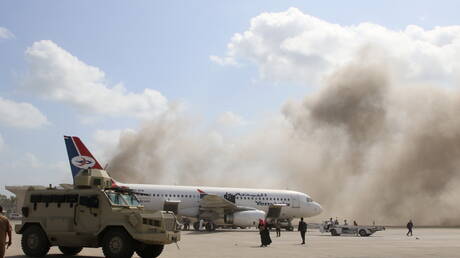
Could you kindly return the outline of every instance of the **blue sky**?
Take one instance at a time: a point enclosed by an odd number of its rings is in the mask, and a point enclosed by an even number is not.
[[[114,117],[101,115],[90,123],[82,123],[82,117],[91,116],[91,112],[82,113],[80,109],[52,99],[48,99],[24,86],[24,78],[30,68],[26,60],[26,50],[38,41],[49,40],[86,64],[100,69],[105,75],[105,83],[111,87],[121,82],[128,92],[139,93],[148,88],[158,91],[170,102],[180,102],[188,112],[198,117],[206,124],[212,124],[224,112],[232,112],[251,124],[256,125],[279,111],[282,105],[289,99],[301,99],[310,92],[314,82],[305,84],[294,81],[273,80],[260,75],[260,64],[252,62],[250,58],[240,58],[238,66],[220,65],[210,60],[210,55],[224,57],[228,50],[227,46],[235,33],[241,33],[249,29],[251,19],[265,12],[285,12],[290,7],[296,7],[302,12],[333,24],[348,26],[366,22],[377,24],[394,31],[404,30],[407,25],[417,25],[426,30],[430,30],[437,26],[459,25],[458,12],[460,5],[457,1],[332,1],[263,1],[52,1],[0,1],[0,27],[5,28],[12,33],[13,37],[0,39],[0,97],[16,102],[25,102],[32,105],[46,116],[48,123],[38,128],[20,128],[4,123],[0,124],[0,133],[5,146],[0,152],[0,175],[8,184],[41,183],[36,179],[26,179],[35,171],[50,169],[42,164],[35,166],[15,165],[28,155],[46,164],[59,164],[58,169],[68,169],[62,134],[80,135],[90,145],[95,146],[94,133],[98,130],[119,130],[139,127],[140,120],[133,116]],[[44,178],[55,183],[63,178],[51,179],[55,174],[48,174]],[[16,176],[8,177],[13,171]]]

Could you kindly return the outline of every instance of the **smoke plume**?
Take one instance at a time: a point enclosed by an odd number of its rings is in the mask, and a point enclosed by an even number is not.
[[[360,223],[372,223],[400,225],[412,219],[419,225],[460,225],[460,174],[460,90],[423,85],[401,85],[392,80],[391,66],[380,60],[372,62],[369,53],[362,55],[354,62],[336,71],[325,80],[323,86],[307,96],[300,102],[290,101],[283,106],[280,119],[274,119],[242,136],[225,137],[213,130],[200,130],[196,122],[184,115],[168,115],[145,124],[135,133],[123,134],[120,139],[119,150],[110,164],[110,173],[118,180],[133,183],[154,183],[248,187],[291,189],[308,193],[325,207],[325,213],[315,220],[331,216],[356,220]]]

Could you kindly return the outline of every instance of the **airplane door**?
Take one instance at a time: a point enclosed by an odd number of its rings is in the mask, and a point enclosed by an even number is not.
[[[292,208],[298,208],[300,207],[300,203],[298,197],[299,196],[294,195],[293,194],[291,198],[292,202]]]

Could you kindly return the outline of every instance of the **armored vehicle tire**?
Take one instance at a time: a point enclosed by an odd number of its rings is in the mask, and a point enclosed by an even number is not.
[[[75,255],[81,252],[83,248],[81,247],[70,247],[60,246],[58,247],[61,252],[66,255]]]
[[[334,229],[333,229],[330,231],[332,236],[340,236],[340,234],[338,234],[338,232]]]
[[[133,241],[130,235],[125,231],[121,229],[111,229],[104,235],[102,243],[103,252],[105,257],[112,258],[129,258],[133,256],[134,250],[133,245]]]
[[[368,236],[368,235],[364,229],[360,229],[362,230],[359,230],[359,235],[362,237]]]
[[[162,252],[164,248],[164,245],[146,245],[141,248],[135,251],[141,258],[151,258],[158,257]]]
[[[22,249],[26,255],[33,257],[41,257],[45,256],[48,252],[50,248],[50,244],[46,235],[43,231],[40,226],[36,225],[31,225],[25,229],[22,236],[21,243]]]
[[[294,230],[293,226],[290,226],[285,229],[288,231],[293,231]]]

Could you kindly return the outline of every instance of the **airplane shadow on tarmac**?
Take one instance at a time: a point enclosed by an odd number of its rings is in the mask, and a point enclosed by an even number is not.
[[[47,257],[56,258],[75,258],[75,255],[56,254],[49,254],[45,256]],[[12,255],[10,256],[6,256],[4,257],[13,258],[29,258],[29,256],[23,255]],[[78,255],[78,258],[102,258],[99,256],[88,256]]]
[[[260,231],[256,230],[225,230],[207,231],[194,231],[191,230],[187,231],[181,231],[181,233],[186,233],[186,232],[191,235],[213,234],[229,232],[244,232],[253,233],[257,233]]]
[[[361,238],[380,238],[384,236],[376,235],[367,236],[363,237],[350,234],[348,234],[344,235],[346,234],[339,236],[323,235],[316,235],[314,236],[324,237],[337,238],[344,237]]]

